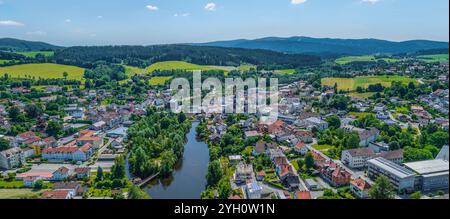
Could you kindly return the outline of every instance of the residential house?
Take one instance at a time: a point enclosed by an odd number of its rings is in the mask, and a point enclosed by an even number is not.
[[[57,170],[53,172],[53,175],[52,180],[55,181],[61,181],[66,179],[70,176],[70,172],[69,172],[70,170],[66,167],[63,166],[63,167],[58,168]]]
[[[320,169],[320,176],[326,181],[332,185],[336,187],[344,186],[349,184],[351,180],[351,173],[350,173],[344,168],[332,161],[329,161],[322,163],[319,165]]]
[[[294,194],[294,198],[297,199],[307,200],[312,199],[311,194],[309,191],[298,191]]]
[[[263,190],[261,186],[259,186],[257,182],[253,180],[251,182],[246,185],[246,191],[247,199],[261,199],[262,190]]]
[[[308,148],[307,148],[305,143],[304,142],[301,142],[297,143],[294,147],[294,152],[299,154],[304,155],[308,152]]]
[[[356,179],[355,179],[350,182],[350,190],[353,195],[360,199],[365,199],[369,198],[369,191],[371,187],[371,186],[367,181],[360,177]]]
[[[75,167],[74,173],[75,171],[75,175],[77,179],[82,179],[89,178],[90,176],[90,169],[91,171],[90,167],[77,167],[76,169]]]
[[[22,150],[18,147],[14,147],[0,152],[0,168],[6,169],[10,169],[17,168],[24,164],[25,162],[25,157]]]
[[[250,164],[246,164],[242,162],[236,166],[236,170],[234,174],[234,179],[236,183],[244,183],[253,178],[253,166]]]

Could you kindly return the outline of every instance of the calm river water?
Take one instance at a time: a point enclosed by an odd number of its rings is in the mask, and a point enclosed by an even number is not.
[[[201,193],[205,188],[207,182],[206,181],[207,168],[209,160],[209,150],[207,144],[204,143],[196,139],[196,127],[198,126],[198,122],[194,122],[187,136],[187,144],[185,145],[183,159],[178,162],[174,172],[171,177],[161,179],[157,179],[149,183],[148,187],[145,189],[152,199],[199,199]]]

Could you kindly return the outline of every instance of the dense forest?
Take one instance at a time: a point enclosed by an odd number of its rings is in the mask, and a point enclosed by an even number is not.
[[[164,176],[172,172],[175,164],[182,157],[184,150],[185,136],[191,127],[191,123],[183,113],[179,114],[175,114],[167,112],[159,111],[153,108],[149,108],[145,117],[141,118],[128,130],[129,140],[131,146],[131,154],[129,160],[131,173],[137,176],[144,178],[156,173],[160,171],[160,175]]]
[[[212,47],[198,47],[186,45],[160,45],[156,46],[105,46],[83,47],[72,47],[57,51],[52,60],[61,64],[68,64],[88,68],[92,68],[94,64],[99,61],[103,61],[109,63],[125,64],[144,68],[156,62],[176,60],[185,61],[196,64],[205,65],[238,66],[242,63],[247,63],[264,66],[277,66],[285,68],[294,68],[317,65],[321,63],[321,59],[319,57],[307,55],[292,55],[263,50],[256,50]]]

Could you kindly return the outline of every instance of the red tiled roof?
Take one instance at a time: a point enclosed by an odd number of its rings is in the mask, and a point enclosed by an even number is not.
[[[57,190],[53,191],[46,191],[42,194],[41,199],[66,199],[68,197],[69,191],[67,190]]]
[[[296,195],[296,199],[303,199],[303,200],[307,199],[311,199],[311,193],[308,191],[297,191],[295,197]]]
[[[351,184],[355,186],[362,191],[366,191],[370,189],[371,186],[370,185],[367,181],[359,177],[359,178],[356,179],[351,181]]]

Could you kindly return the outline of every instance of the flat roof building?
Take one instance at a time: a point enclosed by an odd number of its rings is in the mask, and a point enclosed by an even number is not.
[[[431,160],[415,162],[405,163],[406,168],[414,172],[418,175],[416,179],[415,186],[415,190],[420,190],[424,192],[428,192],[440,190],[448,190],[449,186],[449,165],[448,161],[439,159],[435,160]]]
[[[377,157],[379,158],[372,159],[368,161],[368,176],[373,180],[375,180],[381,175],[387,176],[394,187],[398,192],[407,191],[413,191],[415,186],[416,173],[411,170],[401,166],[393,162],[381,157]]]

